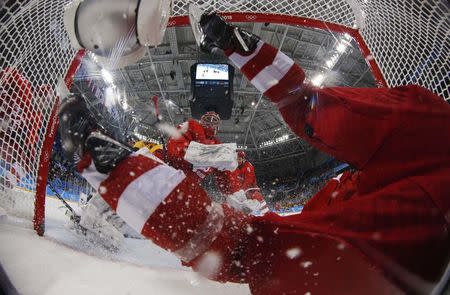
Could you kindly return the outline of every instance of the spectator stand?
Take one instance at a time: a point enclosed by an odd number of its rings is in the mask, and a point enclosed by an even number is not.
[[[300,213],[304,206],[317,192],[321,190],[328,181],[347,170],[352,169],[347,163],[341,163],[334,159],[331,159],[323,164],[303,172],[299,175],[299,179],[297,181],[288,183],[280,183],[276,180],[271,183],[271,185],[265,185],[265,195],[270,197],[267,198],[268,204],[272,211],[274,211],[283,215],[290,214]]]

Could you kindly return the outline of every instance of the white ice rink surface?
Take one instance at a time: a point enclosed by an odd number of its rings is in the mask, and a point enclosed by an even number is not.
[[[128,295],[143,294],[231,294],[235,295],[244,294],[250,294],[248,286],[230,283],[222,284],[202,278],[188,268],[182,266],[178,259],[174,255],[159,248],[147,240],[131,239],[126,239],[125,244],[118,253],[111,253],[103,248],[93,244],[81,235],[76,233],[68,227],[68,217],[64,216],[65,211],[58,200],[47,198],[46,213],[46,231],[44,237],[37,236],[30,226],[11,216],[0,217],[0,262],[19,294],[28,295],[56,294],[73,295],[105,294],[109,295],[124,294]],[[77,204],[69,203],[75,207]]]

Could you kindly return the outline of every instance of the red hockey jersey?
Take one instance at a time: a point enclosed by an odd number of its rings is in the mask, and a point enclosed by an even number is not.
[[[245,191],[248,198],[256,200],[260,202],[265,202],[256,181],[256,177],[253,165],[249,161],[245,160],[243,164],[237,168],[235,172],[240,183],[241,189]]]
[[[243,164],[236,169],[238,177],[240,181],[241,187],[244,191],[250,188],[258,188],[256,181],[256,178],[253,165],[250,162],[246,161]]]
[[[178,129],[182,135],[176,138],[174,137],[170,138],[167,144],[167,158],[168,164],[175,168],[180,169],[189,176],[197,179],[199,185],[205,177],[210,174],[214,175],[218,190],[225,194],[231,194],[239,190],[239,184],[234,174],[228,171],[219,171],[212,168],[207,171],[193,171],[192,164],[186,161],[184,158],[186,151],[191,141],[198,142],[204,144],[219,144],[221,143],[219,139],[215,137],[209,137],[207,136],[203,127],[198,121],[191,119],[180,125]]]

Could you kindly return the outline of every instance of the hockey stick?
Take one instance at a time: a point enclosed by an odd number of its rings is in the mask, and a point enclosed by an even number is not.
[[[54,187],[51,183],[52,182],[48,182],[48,185],[53,192],[54,192],[56,196],[64,205],[72,214],[72,215],[71,219],[75,221],[75,222],[79,222],[80,218],[80,217],[75,211],[64,199]]]
[[[68,210],[72,212],[73,215],[76,215],[76,212],[74,210],[64,199],[56,190],[51,183],[48,183],[48,184],[50,188],[55,194],[57,198],[61,201]]]
[[[75,211],[65,200],[53,185],[51,181],[54,181],[56,177],[55,164],[56,162],[54,158],[54,155],[52,155],[52,162],[53,164],[51,169],[49,173],[49,178],[47,184],[52,191],[53,191],[55,195],[71,213],[70,217],[69,217],[72,222],[84,233],[85,233],[86,229],[79,224],[81,218]],[[61,169],[58,172],[63,176],[68,172]]]
[[[81,217],[77,214],[74,210],[64,199],[59,193],[53,186],[49,181],[48,184],[50,188],[53,192],[54,192],[56,196],[72,214],[68,217],[73,223],[74,224],[76,229],[77,229],[84,235],[86,235],[88,230],[80,224]]]

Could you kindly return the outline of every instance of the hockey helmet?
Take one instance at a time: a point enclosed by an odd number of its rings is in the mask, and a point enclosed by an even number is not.
[[[200,122],[205,129],[206,132],[208,137],[216,135],[218,130],[219,125],[221,121],[220,117],[217,113],[213,111],[210,111],[201,116]]]
[[[135,63],[145,55],[145,46],[156,46],[161,43],[165,32],[170,14],[170,0],[74,0],[65,6],[64,17],[64,23],[70,42],[75,49],[85,48],[94,54],[95,58],[104,68],[111,69],[120,68]]]
[[[238,151],[237,156],[238,154],[238,158],[240,158],[245,159],[246,157],[246,155],[244,151]]]

